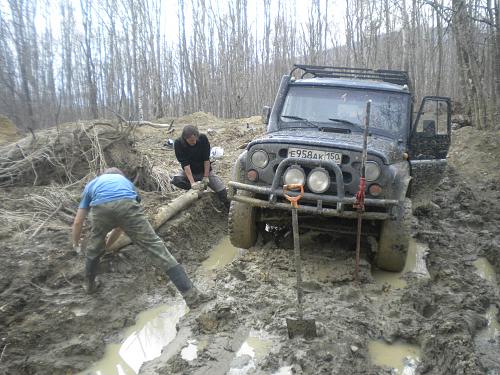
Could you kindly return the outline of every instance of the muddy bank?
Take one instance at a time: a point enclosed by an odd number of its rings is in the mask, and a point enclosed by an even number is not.
[[[482,150],[481,142],[467,142],[468,137],[484,136],[466,129],[455,134],[456,142],[450,153],[450,166],[429,204],[415,209],[411,227],[418,251],[403,274],[387,275],[371,268],[368,255],[369,244],[363,243],[360,284],[353,281],[355,243],[352,238],[324,236],[309,232],[302,235],[305,289],[305,314],[316,320],[319,334],[316,339],[288,338],[285,319],[296,314],[295,271],[292,251],[281,238],[270,235],[260,239],[255,247],[246,251],[221,252],[217,262],[203,263],[212,253],[212,247],[226,236],[227,216],[213,194],[207,194],[188,210],[160,228],[158,232],[201,289],[216,291],[216,299],[199,310],[188,312],[178,322],[176,335],[157,358],[142,365],[139,374],[390,374],[395,368],[408,374],[500,374],[500,337],[494,326],[498,322],[500,266],[500,194],[496,189],[499,173],[488,169],[488,179],[477,179],[474,161],[484,160],[483,152],[494,153],[495,149]],[[78,203],[79,187],[75,185],[63,197],[69,210],[59,211],[34,237],[30,238],[47,215],[39,216],[40,196],[49,197],[48,187],[2,188],[0,210],[10,215],[2,220],[0,262],[0,374],[68,374],[86,370],[103,357],[108,344],[121,344],[127,339],[126,327],[133,326],[140,312],[166,304],[176,305],[180,298],[157,263],[131,245],[117,255],[104,257],[99,277],[104,284],[97,296],[87,297],[81,289],[83,258],[71,251],[69,233],[71,214]],[[226,125],[204,116],[216,145],[226,139],[227,156],[214,166],[227,180],[230,167],[242,144],[258,131],[244,121]],[[151,160],[161,160],[158,165],[175,167],[172,151],[162,148],[160,133],[147,130],[135,142]],[[149,213],[180,193],[144,192],[144,206]],[[457,161],[459,148],[469,144],[466,167]]]

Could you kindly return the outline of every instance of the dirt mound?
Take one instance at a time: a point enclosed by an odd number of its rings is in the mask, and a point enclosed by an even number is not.
[[[16,141],[22,137],[18,130],[12,122],[6,117],[2,115],[0,115],[0,145]]]
[[[472,127],[469,126],[458,129],[452,133],[452,144],[448,156],[450,165],[455,168],[458,172],[472,182],[477,181],[483,181],[487,184],[497,184],[500,180],[500,130],[478,130]]]
[[[179,118],[169,117],[162,118],[157,120],[157,122],[162,123],[170,123],[173,121],[177,124],[185,125],[189,124],[197,126],[215,123],[223,121],[219,119],[211,113],[201,112],[196,112],[191,114],[185,115]]]

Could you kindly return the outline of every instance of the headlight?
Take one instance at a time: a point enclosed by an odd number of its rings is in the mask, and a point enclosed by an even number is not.
[[[301,167],[297,166],[290,166],[285,172],[283,176],[284,184],[299,184],[304,185],[305,181],[305,174]]]
[[[322,168],[314,168],[308,176],[307,181],[308,186],[311,191],[315,193],[322,193],[329,189],[330,183],[330,177],[326,170]]]
[[[251,157],[251,161],[253,165],[261,169],[266,167],[269,161],[269,159],[268,155],[265,151],[261,150],[258,150],[253,153]]]
[[[365,177],[367,181],[374,181],[378,179],[380,175],[381,170],[377,162],[373,161],[367,161],[365,165]]]

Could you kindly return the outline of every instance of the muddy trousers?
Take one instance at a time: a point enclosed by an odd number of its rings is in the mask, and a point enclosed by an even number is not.
[[[161,239],[156,233],[144,214],[142,207],[134,200],[124,199],[105,203],[91,208],[90,212],[91,232],[86,254],[86,276],[95,277],[98,262],[105,250],[105,240],[106,234],[116,227],[122,228],[132,241],[136,245],[143,250],[147,251],[163,261],[165,266],[165,270],[178,290],[183,293],[190,289],[192,285],[183,268],[170,253]]]

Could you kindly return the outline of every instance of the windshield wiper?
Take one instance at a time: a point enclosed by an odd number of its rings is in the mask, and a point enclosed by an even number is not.
[[[281,115],[280,117],[299,121],[303,121],[303,122],[311,127],[313,127],[319,129],[320,129],[320,126],[305,118],[299,117],[300,116],[286,115]]]
[[[336,118],[329,118],[330,121],[346,124],[355,128],[361,131],[364,131],[364,128],[360,125],[356,123],[352,122],[348,120]]]

